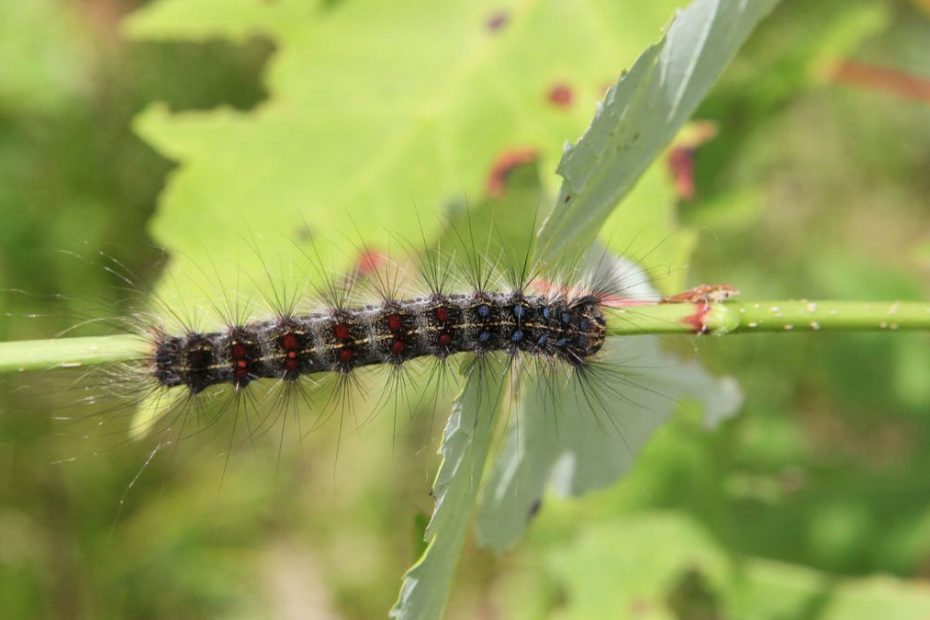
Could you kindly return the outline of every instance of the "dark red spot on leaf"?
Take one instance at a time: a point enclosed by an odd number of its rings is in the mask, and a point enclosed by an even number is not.
[[[386,261],[385,257],[380,253],[372,249],[365,249],[359,257],[356,263],[356,270],[359,275],[367,275],[375,271],[383,265]]]
[[[666,161],[668,170],[673,180],[677,196],[682,200],[687,201],[693,200],[697,194],[695,175],[695,159],[699,147],[717,135],[717,126],[713,122],[697,120],[691,123],[677,136],[673,145],[669,150]]]
[[[680,199],[687,201],[693,200],[696,194],[694,177],[695,165],[694,157],[695,153],[695,149],[684,147],[675,147],[668,153],[667,163],[669,171],[673,179],[676,193]]]
[[[930,103],[930,78],[892,68],[869,64],[851,60],[841,60],[834,69],[832,77],[833,81],[871,91],[881,91],[907,99]]]
[[[505,27],[509,20],[509,13],[504,10],[500,10],[500,11],[493,13],[487,20],[485,25],[489,31],[494,32],[498,31]]]
[[[557,83],[550,88],[547,95],[548,101],[555,106],[563,108],[567,108],[571,106],[573,102],[573,92],[570,86],[564,83]]]
[[[516,148],[504,152],[498,156],[487,179],[487,191],[489,195],[494,198],[499,198],[503,196],[506,190],[507,179],[512,170],[521,165],[533,162],[538,158],[538,150],[531,148]]]

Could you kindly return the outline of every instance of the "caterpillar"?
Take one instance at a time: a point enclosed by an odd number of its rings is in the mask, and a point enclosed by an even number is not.
[[[170,388],[184,384],[195,394],[214,384],[229,383],[240,389],[259,378],[279,378],[290,382],[305,375],[330,371],[347,373],[358,367],[376,364],[399,364],[416,357],[432,355],[441,359],[462,351],[480,355],[494,351],[521,352],[560,360],[579,367],[600,349],[605,339],[606,322],[594,295],[553,300],[519,293],[475,293],[451,295],[436,294],[430,297],[306,315],[291,316],[233,326],[225,332],[200,333],[172,336],[156,330],[152,372],[159,385]]]
[[[156,409],[167,409],[185,394],[190,401],[206,391],[231,386],[233,395],[242,394],[254,382],[280,382],[285,388],[307,382],[314,387],[327,378],[357,386],[353,373],[369,368],[407,374],[410,361],[444,363],[460,354],[479,360],[498,353],[515,360],[524,357],[537,362],[519,366],[583,373],[596,361],[608,335],[605,309],[620,299],[633,301],[647,277],[624,262],[616,263],[604,252],[598,269],[566,286],[542,278],[525,276],[507,285],[507,277],[494,273],[491,264],[467,263],[474,272],[461,275],[462,285],[448,287],[449,273],[423,274],[427,293],[405,297],[384,285],[394,277],[364,269],[361,277],[372,285],[377,301],[351,301],[360,273],[356,271],[340,284],[327,282],[323,302],[302,301],[313,310],[274,309],[272,316],[228,321],[223,329],[199,330],[187,326],[173,330],[144,318],[142,330],[150,342],[150,353],[117,378],[148,389],[147,401],[154,401]],[[400,390],[402,382],[392,382],[388,390]],[[375,262],[392,265],[391,261],[379,256]],[[360,260],[371,261],[372,257],[365,252]],[[641,281],[629,282],[632,274]],[[163,398],[167,390],[174,398]]]

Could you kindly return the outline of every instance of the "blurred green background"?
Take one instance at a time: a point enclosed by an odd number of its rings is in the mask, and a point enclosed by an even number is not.
[[[467,547],[447,614],[453,618],[930,618],[930,349],[927,334],[790,334],[670,342],[718,373],[735,375],[747,395],[741,414],[709,434],[696,415],[680,414],[653,439],[632,475],[609,490],[574,502],[547,501],[527,538],[515,551],[499,558]],[[22,414],[0,416],[0,618],[381,618],[394,599],[403,571],[416,557],[437,463],[435,434],[443,420],[381,418],[341,433],[331,423],[299,442],[265,437],[227,457],[229,438],[220,428],[200,434],[172,456],[155,458],[136,480],[153,446],[97,436],[77,443],[52,420],[55,402],[25,402],[29,377],[0,389],[0,406]],[[687,282],[733,282],[747,298],[930,299],[930,7],[925,1],[786,0],[753,36],[695,117],[714,124],[717,136],[697,146],[685,135],[655,170],[662,179],[655,194],[639,194],[633,208],[673,196],[678,221],[698,233]],[[101,267],[97,251],[116,258],[143,282],[155,280],[165,258],[146,229],[173,165],[132,133],[133,117],[152,101],[166,101],[171,110],[254,109],[268,98],[263,74],[277,47],[268,37],[159,42],[131,41],[120,35],[120,19],[145,3],[113,0],[0,2],[0,290],[0,340],[49,337],[84,317],[118,312],[127,296],[120,279]],[[641,24],[643,41],[654,39],[661,21]],[[320,5],[337,12],[340,0]]]

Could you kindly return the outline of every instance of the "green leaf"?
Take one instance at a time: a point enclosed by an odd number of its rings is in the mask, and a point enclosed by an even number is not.
[[[407,620],[441,617],[477,497],[483,472],[494,434],[493,428],[504,392],[507,373],[500,360],[491,356],[469,365],[468,380],[454,407],[445,429],[441,448],[442,462],[434,484],[435,508],[426,532],[428,547],[420,559],[405,575],[398,600],[390,616]]]
[[[91,70],[92,55],[78,14],[69,7],[49,0],[33,0],[29,2],[7,2],[0,4],[0,76],[0,111],[19,110],[32,114],[38,111],[52,112],[61,108],[76,96],[86,92]]]
[[[546,556],[546,568],[565,591],[566,603],[559,618],[642,618],[650,620],[671,620],[677,616],[669,609],[668,598],[679,582],[690,573],[699,575],[713,593],[723,589],[729,576],[729,568],[724,555],[712,539],[684,515],[654,512],[635,517],[612,520],[591,525],[573,542],[550,551]]]
[[[602,355],[603,368],[625,369],[616,374],[603,372],[591,377],[589,382],[572,381],[559,391],[549,390],[532,380],[525,386],[515,422],[510,429],[506,444],[484,487],[478,521],[479,544],[499,550],[508,548],[518,541],[543,497],[547,484],[561,496],[576,496],[613,484],[630,470],[638,453],[657,428],[686,400],[697,400],[702,404],[706,422],[712,423],[735,412],[741,404],[741,394],[732,379],[714,379],[694,362],[685,363],[659,349],[658,337],[609,338]]]
[[[560,609],[560,619],[634,617],[654,620],[693,617],[752,618],[758,620],[777,620],[787,618],[815,618],[819,620],[863,620],[871,618],[920,619],[930,616],[930,592],[924,586],[888,577],[844,578],[793,565],[754,558],[741,558],[738,563],[730,561],[724,549],[684,514],[656,512],[596,523],[575,540],[547,553],[546,567],[565,593],[566,602]]]
[[[777,0],[697,0],[677,16],[663,39],[643,53],[628,74],[611,88],[590,127],[577,144],[567,149],[557,169],[564,181],[556,206],[540,233],[540,246],[549,258],[577,252],[576,245],[586,243],[602,226],[621,199],[628,193],[649,165],[693,112],[713,83],[756,25],[777,4]]]
[[[325,9],[306,0],[261,1],[162,0],[131,16],[124,27],[133,37],[146,39],[269,36],[278,47],[267,74],[269,101],[253,112],[220,111],[175,113],[156,105],[137,118],[136,129],[151,146],[180,164],[165,190],[150,232],[174,259],[159,294],[169,296],[171,279],[191,306],[210,296],[186,281],[209,265],[213,280],[238,281],[244,295],[257,289],[249,277],[241,277],[242,264],[256,265],[250,246],[273,247],[284,265],[306,264],[304,239],[312,235],[323,263],[338,273],[354,259],[345,238],[384,248],[391,234],[418,240],[422,224],[430,240],[445,205],[455,201],[475,202],[483,194],[496,159],[514,148],[536,150],[542,170],[555,170],[564,140],[582,133],[605,87],[649,43],[678,2],[669,0],[641,5],[595,0],[581,7],[554,1],[527,3],[461,0],[432,4],[428,11],[412,0],[388,3],[338,2]],[[572,104],[558,107],[548,99],[551,89],[561,84],[572,90]],[[675,205],[660,199],[656,212],[664,218]],[[555,189],[559,177],[547,171],[543,185]],[[656,225],[649,232],[661,240],[669,231]],[[495,30],[488,22],[501,15],[505,23]],[[627,240],[639,231],[626,230]]]
[[[763,620],[779,620],[783,618],[815,617],[819,620],[868,620],[874,618],[894,618],[898,620],[922,620],[930,616],[930,592],[924,585],[886,576],[849,579],[834,576],[798,566],[758,559],[748,562],[741,582],[736,582],[728,596],[732,617],[751,617]],[[816,616],[808,616],[812,608],[819,610]]]

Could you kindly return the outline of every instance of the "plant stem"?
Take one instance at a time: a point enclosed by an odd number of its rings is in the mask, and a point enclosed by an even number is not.
[[[113,336],[60,338],[56,339],[16,341],[0,343],[0,373],[7,373],[31,370],[44,370],[81,367],[93,365],[136,360],[145,356],[151,349],[151,343],[136,335],[127,334]]]
[[[784,301],[730,301],[723,302],[698,302],[659,304],[633,304],[608,309],[608,332],[609,336],[681,333],[703,333],[716,335],[763,332],[860,330],[865,331],[930,330],[930,302]],[[141,359],[151,351],[151,344],[139,335],[126,335],[51,339],[0,343],[0,373],[79,367]]]
[[[718,303],[686,303],[634,306],[610,309],[608,335],[628,335],[648,333],[706,333],[719,335],[743,333],[800,331],[871,331],[930,330],[930,302],[867,302],[845,301],[730,301]]]

